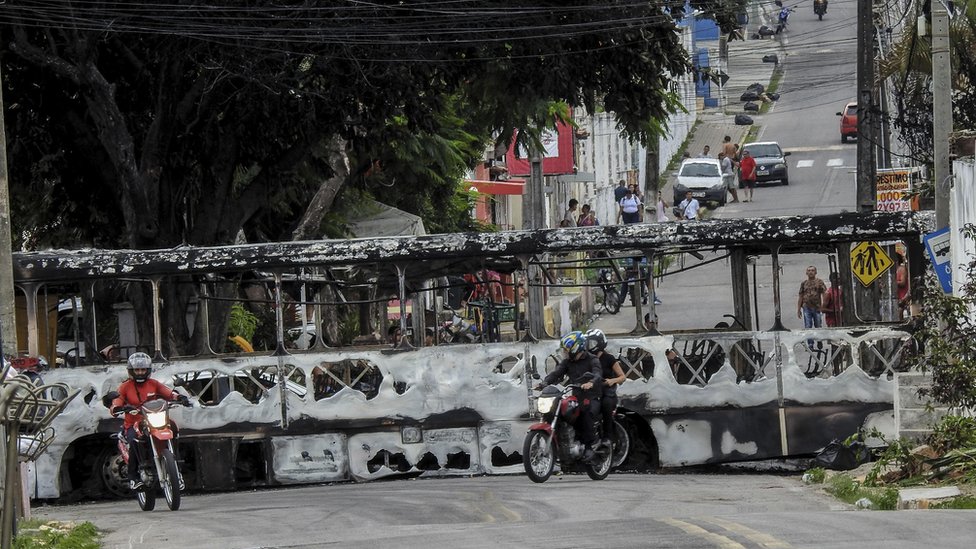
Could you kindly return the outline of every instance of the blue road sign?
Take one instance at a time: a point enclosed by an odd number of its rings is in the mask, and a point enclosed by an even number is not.
[[[950,241],[949,226],[939,230],[924,236],[923,240],[929,255],[932,264],[942,287],[944,293],[952,293],[952,281],[950,255]]]

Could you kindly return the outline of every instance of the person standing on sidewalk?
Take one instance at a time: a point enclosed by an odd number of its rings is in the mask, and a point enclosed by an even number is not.
[[[748,150],[743,150],[740,162],[740,169],[739,176],[744,192],[743,202],[749,202],[753,201],[753,190],[756,184],[756,164]]]
[[[730,136],[726,135],[723,139],[722,148],[722,153],[733,162],[737,161],[737,149],[736,144],[733,143]]]
[[[666,213],[666,210],[668,206],[663,197],[663,193],[659,190],[657,194],[656,209],[656,222],[668,222],[669,220]]]
[[[731,203],[739,202],[737,194],[733,164],[732,160],[724,151],[717,154],[721,164],[723,179],[728,179],[728,190],[732,197]]]
[[[614,200],[615,204],[619,204],[626,194],[627,190],[626,181],[622,179],[620,179],[618,185],[614,190]]]

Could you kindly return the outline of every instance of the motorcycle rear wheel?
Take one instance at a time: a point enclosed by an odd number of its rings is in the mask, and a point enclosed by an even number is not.
[[[613,424],[614,426],[614,431],[611,436],[613,446],[611,464],[612,469],[618,467],[627,460],[630,449],[630,436],[626,429],[619,421],[615,420]]]
[[[543,483],[550,477],[554,469],[556,458],[552,438],[549,433],[542,431],[530,431],[526,436],[523,446],[523,464],[527,475],[533,482]]]
[[[614,288],[605,291],[604,296],[604,305],[610,314],[617,314],[620,309],[620,301],[619,292]]]
[[[604,449],[597,452],[598,458],[591,463],[586,463],[584,467],[586,472],[590,479],[595,480],[604,480],[608,475],[612,467],[613,452],[608,449]]]
[[[165,471],[161,476],[160,483],[169,509],[174,511],[180,509],[181,497],[178,468],[175,457],[169,449],[163,451],[162,455]]]

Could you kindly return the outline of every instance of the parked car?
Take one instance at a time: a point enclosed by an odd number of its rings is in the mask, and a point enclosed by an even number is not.
[[[702,202],[717,202],[720,206],[725,204],[729,186],[731,185],[733,176],[731,174],[723,176],[719,160],[712,158],[694,158],[684,160],[678,171],[677,180],[673,188],[674,194],[674,205],[678,204],[685,199],[686,192],[690,190],[693,197]]]
[[[841,142],[846,143],[847,139],[852,137],[856,139],[858,135],[857,126],[858,122],[857,107],[857,102],[850,102],[846,104],[843,112],[836,113],[840,118],[840,128]]]
[[[785,185],[789,184],[788,166],[785,157],[790,155],[790,152],[784,152],[777,142],[755,142],[744,145],[742,149],[749,152],[756,162],[756,184],[774,181],[778,181]]]

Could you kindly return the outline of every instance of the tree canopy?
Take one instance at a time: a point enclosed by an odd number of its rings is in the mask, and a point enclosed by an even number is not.
[[[511,136],[515,128],[550,126],[554,104],[613,111],[622,130],[639,141],[649,139],[676,104],[674,79],[691,70],[671,16],[680,16],[684,1],[542,0],[533,3],[401,0],[368,2],[291,0],[51,1],[17,0],[0,9],[0,45],[15,239],[24,247],[89,245],[138,248],[231,243],[243,232],[250,241],[316,237],[342,223],[337,213],[352,196],[373,196],[436,220],[435,230],[466,228],[465,203],[456,196],[457,182],[495,136]],[[731,32],[745,0],[691,1]]]
[[[916,25],[906,25],[901,40],[895,44],[881,62],[880,73],[883,78],[892,78],[894,94],[897,102],[891,115],[902,140],[910,150],[913,157],[923,163],[930,163],[932,159],[933,141],[932,94],[931,90],[932,72],[931,36],[919,36]],[[950,65],[952,72],[952,94],[953,124],[956,129],[976,130],[976,0],[967,0],[963,2],[955,2],[956,14],[951,18],[949,27]],[[918,5],[916,17],[922,14],[925,5]]]

